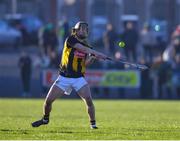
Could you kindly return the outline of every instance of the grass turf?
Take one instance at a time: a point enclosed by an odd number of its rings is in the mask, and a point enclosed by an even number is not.
[[[30,124],[31,122],[41,118],[42,112],[43,99],[0,99],[0,139],[3,140],[9,139],[8,140],[24,140],[28,139],[33,140],[89,140],[108,140],[119,139],[123,140],[127,139],[140,140],[180,140],[180,101],[154,101],[132,100],[95,100],[97,123],[99,129],[95,130],[89,129],[89,122],[84,104],[81,100],[57,100],[53,105],[51,116],[51,120],[49,125],[42,126],[38,128],[32,128]]]

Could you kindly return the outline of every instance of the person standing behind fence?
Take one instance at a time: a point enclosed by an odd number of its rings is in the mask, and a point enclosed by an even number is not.
[[[172,38],[174,47],[175,55],[178,54],[180,54],[180,25],[178,25],[175,30],[172,34]]]
[[[175,57],[175,59],[173,63],[172,64],[172,71],[173,71],[172,75],[172,79],[173,87],[175,88],[175,92],[177,96],[177,98],[179,98],[180,100],[180,54],[177,54]]]
[[[126,48],[125,49],[125,53],[127,58],[130,58],[132,53],[133,61],[136,61],[136,46],[138,42],[138,32],[136,31],[132,22],[127,22],[125,26],[125,29],[122,35],[122,38],[125,43]]]
[[[23,51],[21,54],[20,59],[19,57],[18,65],[20,69],[21,81],[22,81],[23,91],[22,95],[23,97],[27,97],[30,96],[30,86],[32,66],[32,62],[30,57],[27,53]]]
[[[49,54],[53,49],[53,51],[56,50],[59,42],[58,43],[58,39],[55,27],[53,24],[49,23],[44,29],[42,37],[43,46],[45,55],[49,55]]]
[[[112,24],[107,24],[105,34],[104,32],[103,41],[104,45],[106,54],[112,53],[110,54],[114,56],[115,54],[115,42],[117,37],[116,32],[115,32]]]
[[[62,26],[63,34],[63,43],[64,43],[66,39],[69,35],[70,34],[69,31],[69,24],[67,20],[67,18],[65,18]]]
[[[145,24],[141,32],[141,36],[140,38],[144,53],[144,56],[145,60],[150,61],[148,62],[152,62],[153,52],[153,46],[155,43],[155,36],[154,38],[153,34],[150,30],[150,26],[146,24]]]

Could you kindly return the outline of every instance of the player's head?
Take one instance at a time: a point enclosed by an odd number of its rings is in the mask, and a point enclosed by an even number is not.
[[[85,22],[81,21],[77,23],[76,24],[73,28],[72,30],[72,34],[75,34],[78,38],[83,39],[87,38],[88,34],[88,24]]]

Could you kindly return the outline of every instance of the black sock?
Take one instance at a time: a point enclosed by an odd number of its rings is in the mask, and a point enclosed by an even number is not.
[[[96,125],[96,121],[95,120],[91,120],[93,121],[90,121],[91,125]]]
[[[44,115],[43,118],[45,120],[49,120],[49,115]]]

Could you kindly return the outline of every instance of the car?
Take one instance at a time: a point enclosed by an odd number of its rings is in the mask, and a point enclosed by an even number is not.
[[[22,37],[22,36],[21,32],[14,28],[8,25],[8,23],[2,20],[0,20],[0,45],[3,46],[1,45],[6,46],[17,46],[20,44]]]
[[[38,42],[38,30],[42,27],[43,23],[42,22],[38,17],[31,15],[15,14],[11,15],[13,14],[8,14],[5,16],[5,20],[12,26],[16,28],[20,31],[22,32],[23,39],[23,43],[26,44],[37,44]]]

